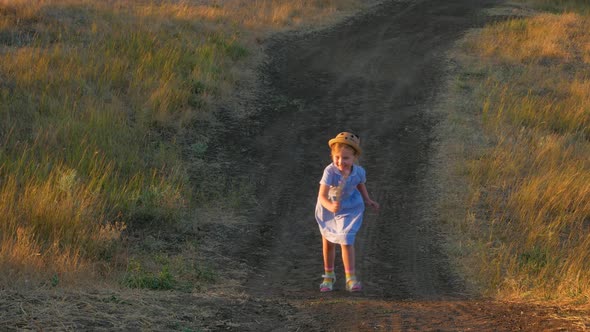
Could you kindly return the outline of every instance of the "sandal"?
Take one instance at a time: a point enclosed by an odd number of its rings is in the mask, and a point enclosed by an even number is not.
[[[362,287],[361,282],[357,281],[355,276],[346,281],[346,290],[350,292],[357,292],[362,290]]]
[[[336,279],[335,275],[325,275],[327,274],[321,276],[325,279],[331,279],[331,281],[328,281],[324,280],[320,285],[320,292],[329,292],[333,290],[334,282],[335,284]]]

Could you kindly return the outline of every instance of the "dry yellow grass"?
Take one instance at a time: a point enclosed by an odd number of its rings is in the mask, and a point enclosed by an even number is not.
[[[190,183],[178,141],[184,129],[198,119],[202,128],[214,117],[210,111],[218,103],[227,101],[237,81],[253,78],[249,62],[257,62],[258,41],[270,33],[307,24],[318,25],[363,6],[360,0],[306,0],[294,1],[282,0],[104,1],[82,0],[0,0],[0,270],[5,271],[4,282],[13,282],[15,278],[40,276],[44,280],[53,275],[65,280],[77,274],[97,271],[95,265],[121,264],[114,257],[121,253],[120,239],[125,228],[132,231],[145,225],[174,225],[191,213],[189,206],[204,203],[198,200],[224,188],[206,188],[207,193],[200,193],[199,183]],[[188,149],[194,149],[198,159],[206,152],[208,138],[203,136]],[[202,161],[190,167],[208,167]],[[244,111],[237,108],[230,111],[239,114]]]
[[[456,97],[475,100],[469,106],[480,110],[480,124],[485,130],[485,140],[468,142],[460,153],[468,167],[458,167],[468,177],[471,189],[466,200],[471,206],[463,222],[456,225],[461,235],[462,247],[453,249],[471,275],[475,276],[485,293],[505,298],[519,298],[586,303],[590,298],[590,112],[590,35],[590,16],[573,13],[554,14],[540,13],[532,16],[496,23],[465,39],[461,55],[463,70],[456,83]]]
[[[224,0],[222,1],[199,1],[177,2],[173,1],[158,3],[147,3],[136,8],[137,12],[145,16],[173,17],[190,21],[196,21],[205,20],[209,22],[218,22],[222,23],[231,22],[235,27],[253,29],[274,30],[286,27],[312,23],[316,24],[333,19],[332,15],[345,11],[362,8],[358,0],[299,0],[295,1],[283,0]]]

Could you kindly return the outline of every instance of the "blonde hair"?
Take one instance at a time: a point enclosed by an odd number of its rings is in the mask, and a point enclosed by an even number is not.
[[[359,155],[358,151],[351,146],[347,144],[343,143],[335,143],[331,145],[331,155],[332,157],[334,152],[338,152],[345,148],[347,148],[353,151],[354,157],[354,162],[357,163],[358,161]]]

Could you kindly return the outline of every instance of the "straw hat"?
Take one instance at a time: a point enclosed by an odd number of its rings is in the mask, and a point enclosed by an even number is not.
[[[333,144],[337,143],[341,143],[346,144],[353,148],[358,156],[362,153],[362,149],[360,147],[360,138],[358,135],[348,132],[341,132],[332,139],[329,140],[328,144],[331,148]]]

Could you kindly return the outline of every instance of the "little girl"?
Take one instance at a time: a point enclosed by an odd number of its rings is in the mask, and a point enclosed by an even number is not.
[[[325,168],[320,184],[315,213],[316,219],[322,236],[323,248],[323,256],[325,272],[323,281],[320,285],[320,292],[332,291],[336,278],[334,272],[335,250],[335,244],[341,244],[342,257],[346,275],[346,290],[354,292],[363,289],[355,274],[355,257],[354,242],[357,231],[361,228],[365,204],[378,210],[379,204],[370,198],[365,185],[366,179],[365,169],[355,163],[362,152],[360,145],[360,138],[355,134],[348,132],[342,132],[328,142],[331,151],[332,163]]]

